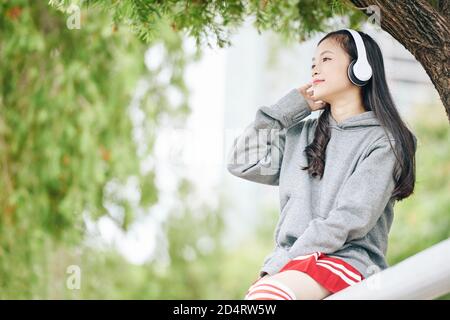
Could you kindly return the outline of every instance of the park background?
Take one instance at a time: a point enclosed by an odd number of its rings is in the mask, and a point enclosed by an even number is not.
[[[254,18],[248,18],[230,35],[231,47],[198,44],[164,20],[158,22],[158,33],[149,40],[143,31],[115,20],[110,11],[95,7],[80,9],[80,28],[70,28],[74,12],[54,1],[16,1],[0,2],[0,189],[0,299],[242,299],[248,287],[256,278],[263,259],[273,248],[273,232],[278,216],[278,191],[276,187],[253,183],[233,176],[226,170],[226,159],[233,140],[253,120],[258,107],[273,103],[291,89],[309,81],[311,58],[318,40],[328,31],[345,27],[351,22],[345,17],[333,20],[331,27],[302,41],[290,41],[278,33],[270,31],[259,32],[253,27]],[[444,107],[433,85],[422,67],[407,50],[387,33],[362,20],[361,29],[374,37],[382,49],[389,86],[401,115],[418,139],[416,188],[413,195],[395,206],[395,217],[389,240],[388,263],[392,265],[450,237],[450,135]],[[82,277],[75,285],[72,278],[74,270]]]

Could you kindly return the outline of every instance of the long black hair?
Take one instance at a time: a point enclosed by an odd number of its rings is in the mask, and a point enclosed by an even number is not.
[[[413,193],[415,182],[415,154],[417,146],[415,137],[402,120],[393,101],[391,94],[386,81],[383,58],[381,51],[377,43],[368,35],[363,32],[358,31],[362,38],[366,49],[368,59],[373,71],[373,76],[366,85],[361,88],[364,107],[366,111],[373,111],[378,120],[385,131],[389,131],[396,142],[394,148],[389,140],[390,145],[394,152],[397,160],[394,170],[395,187],[391,196],[399,201],[407,197]],[[327,102],[318,119],[314,138],[311,144],[306,147],[304,151],[308,160],[308,166],[301,168],[314,177],[322,178],[325,165],[325,156],[326,148],[330,138],[329,117],[331,110],[330,106]],[[318,46],[324,40],[328,38],[335,40],[348,54],[352,60],[357,58],[357,54],[355,42],[348,32],[344,30],[337,30],[327,34],[318,42]]]

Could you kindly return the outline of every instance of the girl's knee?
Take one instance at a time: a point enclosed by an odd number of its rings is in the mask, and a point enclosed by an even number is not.
[[[325,288],[308,274],[300,271],[294,270],[288,270],[275,274],[272,278],[273,280],[277,280],[283,283],[288,284],[291,289],[294,293],[298,299],[307,300],[320,300],[332,293]]]
[[[276,280],[268,276],[262,278],[250,287],[244,299],[247,300],[296,300],[296,296],[294,292],[290,287],[278,280]]]

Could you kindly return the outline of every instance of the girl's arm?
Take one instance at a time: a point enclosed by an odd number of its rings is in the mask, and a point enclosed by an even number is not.
[[[230,173],[238,177],[255,182],[272,185],[278,185],[279,181],[279,174],[284,151],[286,133],[287,129],[296,124],[309,115],[313,111],[307,101],[297,88],[290,91],[273,105],[260,107],[257,111],[254,121],[247,126],[242,134],[235,139],[233,146],[229,153],[228,158],[227,168]]]

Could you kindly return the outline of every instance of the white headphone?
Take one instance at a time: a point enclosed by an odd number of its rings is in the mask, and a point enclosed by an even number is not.
[[[357,86],[363,86],[368,83],[369,80],[372,76],[372,69],[369,63],[367,58],[366,49],[362,38],[360,34],[355,30],[347,28],[348,29],[342,29],[348,31],[355,41],[357,53],[357,59],[350,62],[348,69],[348,76],[351,82]]]

